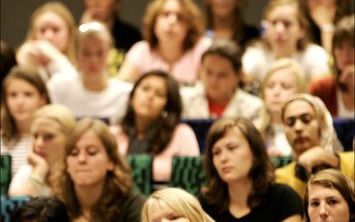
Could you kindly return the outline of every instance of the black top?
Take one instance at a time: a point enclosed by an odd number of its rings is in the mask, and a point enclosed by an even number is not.
[[[140,32],[136,28],[129,24],[123,21],[118,17],[116,17],[116,18],[113,25],[112,33],[115,43],[115,48],[122,50],[126,52],[130,49],[133,44],[141,40],[142,38]]]
[[[298,214],[302,216],[303,214],[302,201],[298,194],[294,190],[288,186],[283,184],[272,184],[270,191],[265,200],[262,204],[252,209],[250,213],[240,218],[236,218],[227,210],[220,214],[216,213],[216,211],[212,206],[207,203],[203,196],[199,198],[202,206],[205,211],[214,219],[218,222],[278,222],[283,220],[291,216]]]
[[[239,38],[240,38],[238,44],[243,48],[241,49],[245,49],[249,43],[253,40],[260,38],[260,31],[255,27],[248,24],[243,24],[241,32],[238,34],[240,35]]]
[[[120,203],[118,204],[123,206],[120,207],[120,212],[119,217],[114,221],[121,222],[127,222],[125,221],[134,222],[140,222],[141,215],[141,211],[145,201],[145,197],[142,194],[138,193],[133,193],[122,203],[124,204]]]

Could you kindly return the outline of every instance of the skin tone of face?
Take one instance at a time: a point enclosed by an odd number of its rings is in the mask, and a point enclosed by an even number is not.
[[[291,70],[286,68],[275,71],[266,81],[264,92],[264,99],[267,109],[271,114],[272,120],[277,122],[281,122],[281,109],[282,103],[286,101],[289,96],[297,92],[296,81],[294,75],[290,74]]]
[[[147,124],[156,119],[161,113],[164,109],[167,103],[167,88],[165,80],[161,77],[155,76],[149,76],[144,79],[136,89],[132,98],[131,102],[136,116],[137,122],[143,122]]]
[[[253,155],[248,142],[240,130],[236,126],[226,132],[226,134],[219,140],[215,144],[212,149],[213,163],[221,179],[227,183],[231,183],[237,181],[250,180],[248,176],[249,172],[251,168],[253,159]]]
[[[88,79],[96,80],[102,77],[106,67],[107,62],[107,58],[109,50],[109,44],[105,41],[103,37],[95,36],[88,36],[81,39],[79,44],[78,55],[78,62],[79,66],[84,78],[90,80]]]
[[[172,44],[176,46],[182,46],[184,40],[187,34],[188,27],[186,21],[186,15],[183,14],[183,10],[179,1],[177,0],[167,0],[162,10],[158,16],[154,27],[154,31],[159,41],[159,44]]]
[[[113,170],[113,163],[110,161],[104,146],[99,138],[94,131],[90,130],[83,134],[76,143],[72,150],[70,152],[69,156],[66,157],[67,166],[67,170],[71,177],[77,190],[81,187],[92,187],[103,186],[106,177],[106,173]]]
[[[236,6],[237,6],[238,0],[209,0],[207,1],[211,8],[212,12],[214,15],[215,16],[222,19],[230,19],[232,16],[232,14],[231,14]]]
[[[312,184],[308,186],[309,192],[309,197],[308,199],[309,203],[307,209],[309,217],[311,222],[350,222],[350,211],[349,207],[347,203],[339,191],[333,188],[328,188],[318,184]]]
[[[47,162],[49,166],[53,166],[59,158],[63,156],[65,147],[66,138],[65,134],[61,131],[61,125],[56,121],[52,119],[44,117],[38,117],[32,122],[31,127],[31,132],[33,143],[33,150],[35,154],[42,158]]]
[[[238,80],[237,74],[232,65],[227,59],[217,55],[209,55],[204,58],[202,65],[202,76],[203,82],[205,86],[207,96],[213,101],[220,104],[224,104],[228,103],[233,96],[238,84],[239,78]]]
[[[117,0],[84,0],[84,2],[86,9],[90,15],[91,19],[94,20],[98,20],[104,22],[108,20],[112,15],[115,9],[116,1],[119,1]]]
[[[267,16],[267,23],[266,38],[271,47],[272,50],[276,57],[285,57],[291,55],[297,51],[297,43],[299,39],[303,38],[304,34],[304,30],[300,25],[297,16],[298,13],[296,5],[282,5],[276,7],[269,12]]]
[[[34,27],[35,39],[40,40],[44,40],[48,41],[59,50],[63,52],[66,50],[69,37],[69,32],[66,24],[64,20],[60,16],[53,12],[47,12],[42,14],[37,17],[34,23]]]
[[[355,52],[353,43],[350,41],[343,41],[338,45],[334,47],[334,51],[335,61],[336,65],[341,72],[341,73],[338,80],[341,86],[341,88],[344,92],[348,92],[351,95],[355,94],[354,93],[354,60],[355,62],[354,54]]]
[[[190,222],[190,220],[185,217],[180,215],[175,212],[165,203],[161,201],[157,202],[157,200],[153,200],[148,209],[149,221],[152,222]]]
[[[7,86],[6,95],[6,102],[8,106],[9,111],[15,120],[17,125],[28,124],[31,116],[35,110],[45,103],[44,99],[36,88],[28,82],[21,79],[14,78],[9,81]]]
[[[304,100],[295,100],[288,104],[285,110],[283,122],[286,136],[295,153],[298,155],[302,154],[305,151],[320,144],[320,126],[315,112],[313,108],[309,103]]]

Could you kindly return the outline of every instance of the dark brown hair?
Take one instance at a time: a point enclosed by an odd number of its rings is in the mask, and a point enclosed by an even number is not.
[[[126,135],[132,135],[134,138],[136,134],[135,123],[135,112],[132,106],[131,101],[135,93],[137,88],[142,82],[145,79],[152,76],[156,76],[162,78],[166,82],[167,92],[167,102],[164,108],[165,116],[160,116],[149,126],[147,131],[144,136],[147,141],[151,146],[151,150],[152,154],[157,154],[163,151],[171,140],[174,130],[181,118],[182,106],[181,98],[179,92],[179,87],[177,82],[167,73],[163,71],[159,70],[154,70],[144,74],[136,81],[132,90],[130,94],[130,101],[128,105],[126,114],[123,119],[121,125]]]
[[[267,154],[265,144],[258,130],[254,126],[250,120],[243,118],[239,118],[235,119],[221,119],[215,122],[211,127],[208,133],[206,143],[206,148],[204,162],[207,178],[207,188],[205,193],[206,199],[218,212],[222,212],[228,209],[230,201],[227,183],[222,180],[217,171],[213,163],[213,155],[212,150],[217,141],[224,137],[228,131],[235,127],[239,129],[249,143],[251,151],[253,155],[253,163],[249,173],[249,177],[252,181],[252,190],[248,198],[248,205],[250,208],[254,208],[263,202],[264,197],[269,190],[270,186],[274,179],[273,168],[272,164]]]

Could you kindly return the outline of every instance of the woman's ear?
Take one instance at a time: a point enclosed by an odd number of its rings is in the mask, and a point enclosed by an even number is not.
[[[114,163],[111,161],[110,161],[107,168],[109,172],[110,171],[113,171],[114,169]]]
[[[47,103],[46,97],[43,95],[40,96],[40,101],[39,102],[40,106],[46,105]]]

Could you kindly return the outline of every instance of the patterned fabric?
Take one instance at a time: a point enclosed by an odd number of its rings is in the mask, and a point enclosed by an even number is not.
[[[199,193],[202,185],[204,184],[206,179],[206,175],[202,165],[202,157],[197,157],[180,156],[178,157],[174,157],[172,162],[173,166],[172,167],[172,171],[171,186],[178,187],[182,188],[195,195]]]
[[[138,155],[127,155],[126,157],[129,164],[132,170],[132,177],[137,189],[143,194],[147,196],[149,196],[152,191],[152,156],[147,154],[140,154]]]
[[[17,209],[17,208],[21,206],[25,203],[30,200],[30,197],[26,196],[7,197],[3,195],[1,195],[1,221],[4,222],[10,222],[10,217],[13,211]]]
[[[11,161],[12,159],[10,155],[1,155],[0,164],[0,190],[1,195],[6,195],[8,190],[9,185],[11,180]]]

